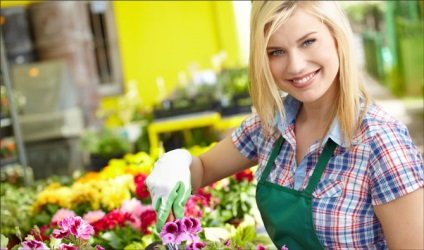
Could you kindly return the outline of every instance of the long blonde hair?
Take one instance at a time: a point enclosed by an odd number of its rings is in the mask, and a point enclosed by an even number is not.
[[[333,107],[323,138],[330,128],[333,119],[337,117],[340,123],[340,127],[347,144],[351,145],[356,132],[362,122],[363,116],[369,104],[370,99],[365,88],[356,63],[352,41],[353,36],[349,22],[341,6],[335,1],[253,1],[251,10],[249,74],[250,80],[250,92],[253,104],[260,117],[264,130],[269,134],[275,132],[273,121],[278,111],[282,119],[285,120],[285,113],[280,92],[272,76],[269,66],[269,60],[266,52],[266,48],[271,35],[288,20],[299,7],[318,18],[329,28],[336,41],[340,66],[338,74],[339,81],[338,94]],[[361,97],[365,105],[361,114],[360,99]]]

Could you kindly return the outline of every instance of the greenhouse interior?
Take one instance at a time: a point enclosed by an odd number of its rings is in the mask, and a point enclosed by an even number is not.
[[[129,249],[155,249],[173,249],[161,242],[163,234],[156,230],[157,216],[146,182],[156,162],[165,153],[181,147],[197,157],[231,134],[254,110],[250,94],[248,62],[249,58],[250,20],[251,1],[6,1],[1,1],[1,169],[1,249]],[[374,98],[405,122],[417,147],[423,152],[423,66],[424,56],[423,36],[424,1],[343,1],[342,5],[352,26],[359,66],[364,72]],[[188,249],[276,249],[266,231],[255,200],[257,184],[255,166],[200,189],[188,198],[181,223],[190,224],[193,239],[204,243]],[[77,234],[64,232],[64,228],[71,225],[79,225]]]

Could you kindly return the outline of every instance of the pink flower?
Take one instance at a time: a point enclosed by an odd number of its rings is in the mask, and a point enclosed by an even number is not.
[[[231,239],[227,239],[224,244],[224,246],[229,246],[227,247],[231,246]]]
[[[190,218],[184,217],[182,220],[182,222],[185,226],[184,231],[185,229],[187,239],[193,242],[199,242],[200,240],[199,236],[197,236],[197,233],[202,231],[203,230],[201,226],[200,227],[200,223],[199,219],[195,218]]]
[[[174,222],[167,222],[164,226],[160,234],[160,238],[161,237],[164,235],[169,234],[176,235],[180,233],[177,224]]]
[[[96,250],[106,250],[104,248],[99,245],[97,245],[95,246]]]
[[[90,224],[103,218],[106,214],[106,213],[101,210],[96,210],[98,211],[91,211],[87,213],[83,216],[83,220]]]
[[[208,206],[208,204],[198,196],[191,196],[188,200],[186,204],[185,209],[184,216],[189,217],[202,217],[203,215],[203,210],[200,208],[203,207]]]
[[[67,244],[61,243],[63,244],[59,244],[58,249],[61,250],[78,250],[80,249],[71,243]]]
[[[281,249],[282,250],[289,250],[284,244]]]
[[[52,234],[53,237],[58,239],[62,239],[68,236],[70,233],[78,237],[86,240],[87,239],[93,234],[94,234],[94,227],[87,223],[80,217],[69,216],[62,220],[63,221],[58,222],[58,225],[62,228],[60,229],[55,229]]]
[[[51,236],[57,239],[61,239],[66,238],[70,234],[69,230],[54,229]]]
[[[141,200],[135,199],[137,198],[133,198],[130,200],[124,200],[122,203],[120,211],[124,212],[125,213],[129,213],[134,215],[137,217],[139,217],[143,211],[144,209],[144,207],[140,201]]]
[[[186,250],[199,250],[205,247],[207,245],[203,242],[194,242],[190,244],[186,247]]]
[[[162,239],[164,243],[170,243],[179,244],[185,241],[190,241],[194,243],[200,242],[200,238],[196,234],[204,229],[201,228],[199,219],[193,218],[184,217],[182,220],[178,220],[178,219],[173,222],[166,222],[162,230],[159,235]]]
[[[72,210],[67,210],[69,209],[60,208],[53,216],[51,222],[58,222],[69,216],[74,216],[76,215],[74,211]]]
[[[58,226],[64,231],[69,231],[70,228],[73,223],[74,217],[75,216],[68,216],[70,217],[66,217],[62,220],[57,223]]]
[[[77,237],[87,240],[90,236],[94,234],[94,227],[84,221],[81,217],[77,216],[78,217],[73,217],[74,220],[73,223],[70,228],[70,232]]]
[[[22,243],[22,247],[18,248],[18,250],[44,250],[49,249],[44,243],[36,240],[28,240],[23,242]]]
[[[130,221],[130,224],[137,230],[141,230],[141,221],[140,217],[136,217],[135,215],[131,214],[130,215],[132,219],[132,221]]]
[[[184,227],[184,225],[178,219],[173,222],[169,222],[165,224],[160,234],[161,239],[162,238],[163,243],[168,243],[181,244],[182,241],[187,240],[185,236],[184,231],[182,227]]]
[[[175,235],[170,233],[168,233],[166,234],[162,236],[161,236],[163,243],[167,244],[168,243],[175,243],[176,239]]]
[[[267,250],[266,247],[261,244],[259,244],[258,246],[257,244],[256,250]]]

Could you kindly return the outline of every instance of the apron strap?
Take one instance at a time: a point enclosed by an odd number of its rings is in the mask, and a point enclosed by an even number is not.
[[[262,182],[266,181],[267,178],[278,154],[279,154],[281,147],[284,141],[284,139],[281,135],[278,140],[274,146],[269,159],[268,160],[267,164],[260,180],[260,182]]]
[[[333,154],[334,151],[337,146],[337,145],[334,141],[329,138],[318,161],[314,171],[311,177],[307,186],[304,190],[304,194],[305,193],[311,197],[312,193],[318,184],[325,169],[325,168]]]

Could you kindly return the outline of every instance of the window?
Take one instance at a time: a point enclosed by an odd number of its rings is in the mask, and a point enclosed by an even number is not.
[[[90,19],[90,23],[93,37],[95,56],[97,67],[97,71],[100,81],[100,94],[103,96],[117,95],[123,93],[123,85],[120,55],[119,54],[118,40],[116,31],[113,7],[113,2],[103,1],[88,1],[88,10]]]

